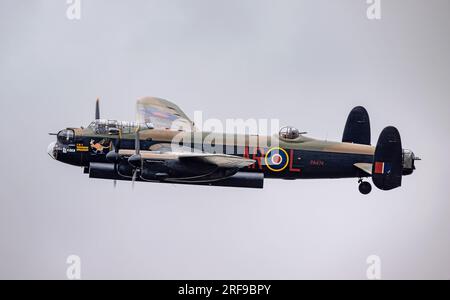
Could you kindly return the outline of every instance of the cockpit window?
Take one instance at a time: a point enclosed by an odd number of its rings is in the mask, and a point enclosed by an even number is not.
[[[66,144],[70,143],[74,141],[75,134],[73,130],[71,129],[64,129],[66,130],[62,130],[58,133],[57,138],[58,142],[65,144]]]
[[[108,120],[107,122],[107,126],[110,128],[117,128],[118,126],[118,122],[114,120]]]
[[[98,134],[108,134],[110,131],[110,129],[119,129],[121,132],[126,134],[135,132],[135,131],[138,126],[138,124],[134,122],[121,121],[111,120],[103,120],[99,119],[92,122],[88,127]],[[146,124],[142,124],[140,125],[141,129],[147,128],[151,128]]]
[[[281,128],[279,132],[279,136],[284,139],[295,139],[299,137],[300,135],[300,133],[298,129],[293,127],[287,126],[282,128]]]

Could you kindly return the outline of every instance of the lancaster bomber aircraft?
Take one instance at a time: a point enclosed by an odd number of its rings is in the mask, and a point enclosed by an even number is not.
[[[372,186],[365,178],[371,177],[375,186],[382,190],[390,190],[401,186],[402,176],[412,174],[415,168],[414,164],[419,158],[411,151],[402,148],[400,135],[396,127],[386,127],[381,133],[376,146],[371,146],[371,134],[368,112],[362,107],[355,107],[349,114],[341,142],[322,141],[308,137],[293,127],[283,127],[277,135],[270,136],[227,134],[196,131],[194,124],[178,106],[166,100],[148,97],[137,100],[137,121],[133,122],[100,119],[99,101],[97,99],[95,119],[87,128],[68,128],[55,133],[57,141],[50,144],[48,148],[49,155],[56,160],[69,164],[83,167],[84,171],[91,178],[132,181],[183,184],[259,188],[263,188],[264,179],[269,178],[285,179],[358,178],[360,193],[365,194],[371,193]],[[215,141],[214,150],[206,146],[206,139]]]

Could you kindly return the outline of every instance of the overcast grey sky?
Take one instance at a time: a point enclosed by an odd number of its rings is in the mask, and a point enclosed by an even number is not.
[[[450,202],[448,190],[449,150],[450,46],[450,2],[446,0],[417,1],[398,0],[382,1],[382,18],[378,22],[366,18],[367,1],[285,0],[137,0],[131,1],[81,0],[81,19],[71,21],[66,18],[67,1],[0,0],[0,89],[2,165],[0,173],[0,278],[66,279],[66,258],[72,253],[81,257],[83,279],[310,279],[366,279],[367,256],[374,254],[382,259],[382,279],[431,278],[450,279]],[[291,124],[313,137],[340,140],[347,115],[354,105],[365,105],[371,116],[373,142],[386,125],[396,125],[402,134],[403,145],[423,158],[414,174],[405,178],[401,188],[388,192],[374,189],[368,197],[359,194],[356,180],[266,181],[264,190],[254,190],[137,183],[133,191],[129,183],[119,183],[115,190],[111,181],[91,180],[77,168],[61,164],[49,158],[45,150],[54,137],[46,135],[68,126],[86,126],[94,118],[94,99],[101,96],[102,117],[134,120],[135,99],[146,94],[173,100],[190,116],[196,110],[203,110],[206,118],[279,118],[282,125]]]

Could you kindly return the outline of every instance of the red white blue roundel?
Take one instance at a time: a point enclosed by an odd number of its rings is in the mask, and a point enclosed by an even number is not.
[[[289,161],[289,156],[287,152],[282,148],[278,147],[273,147],[275,148],[272,148],[266,153],[265,158],[265,163],[268,169],[275,172],[279,172],[284,170],[288,165]]]

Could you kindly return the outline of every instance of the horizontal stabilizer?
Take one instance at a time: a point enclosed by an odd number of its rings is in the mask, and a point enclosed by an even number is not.
[[[344,131],[343,136],[342,142],[360,144],[371,145],[371,137],[370,122],[368,113],[364,107],[358,106],[353,109],[348,116]]]
[[[354,166],[359,169],[365,172],[366,174],[371,175],[372,175],[372,164],[370,163],[355,163]]]

